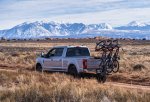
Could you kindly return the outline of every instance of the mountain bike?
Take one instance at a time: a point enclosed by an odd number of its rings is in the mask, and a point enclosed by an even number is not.
[[[105,46],[106,46],[106,41],[102,41],[98,43],[97,42],[95,49],[95,51],[99,51],[102,50],[103,52],[101,57],[100,60],[99,68],[96,70],[97,76],[97,80],[104,83],[106,80],[107,75],[106,62],[107,54],[107,50]]]

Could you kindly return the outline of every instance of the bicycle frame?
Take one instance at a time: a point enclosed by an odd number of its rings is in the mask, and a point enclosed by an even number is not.
[[[117,45],[116,50],[113,56],[113,60],[115,60],[119,59],[119,51],[120,47],[118,46]]]

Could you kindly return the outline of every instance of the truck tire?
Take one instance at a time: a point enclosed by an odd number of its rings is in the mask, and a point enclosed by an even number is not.
[[[68,74],[72,75],[73,77],[77,77],[78,75],[78,73],[76,67],[74,65],[70,65],[68,69]]]
[[[38,63],[36,66],[36,71],[42,72],[42,68],[41,64]]]

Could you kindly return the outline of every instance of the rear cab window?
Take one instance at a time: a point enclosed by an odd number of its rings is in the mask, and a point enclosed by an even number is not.
[[[90,56],[90,53],[88,48],[84,47],[71,47],[73,48],[68,48],[67,50],[66,57],[80,56]]]

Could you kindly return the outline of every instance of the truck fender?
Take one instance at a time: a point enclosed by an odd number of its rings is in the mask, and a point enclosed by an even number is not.
[[[71,66],[75,66],[76,69],[79,74],[79,71],[76,65],[72,63],[71,62],[68,66],[67,72]]]

